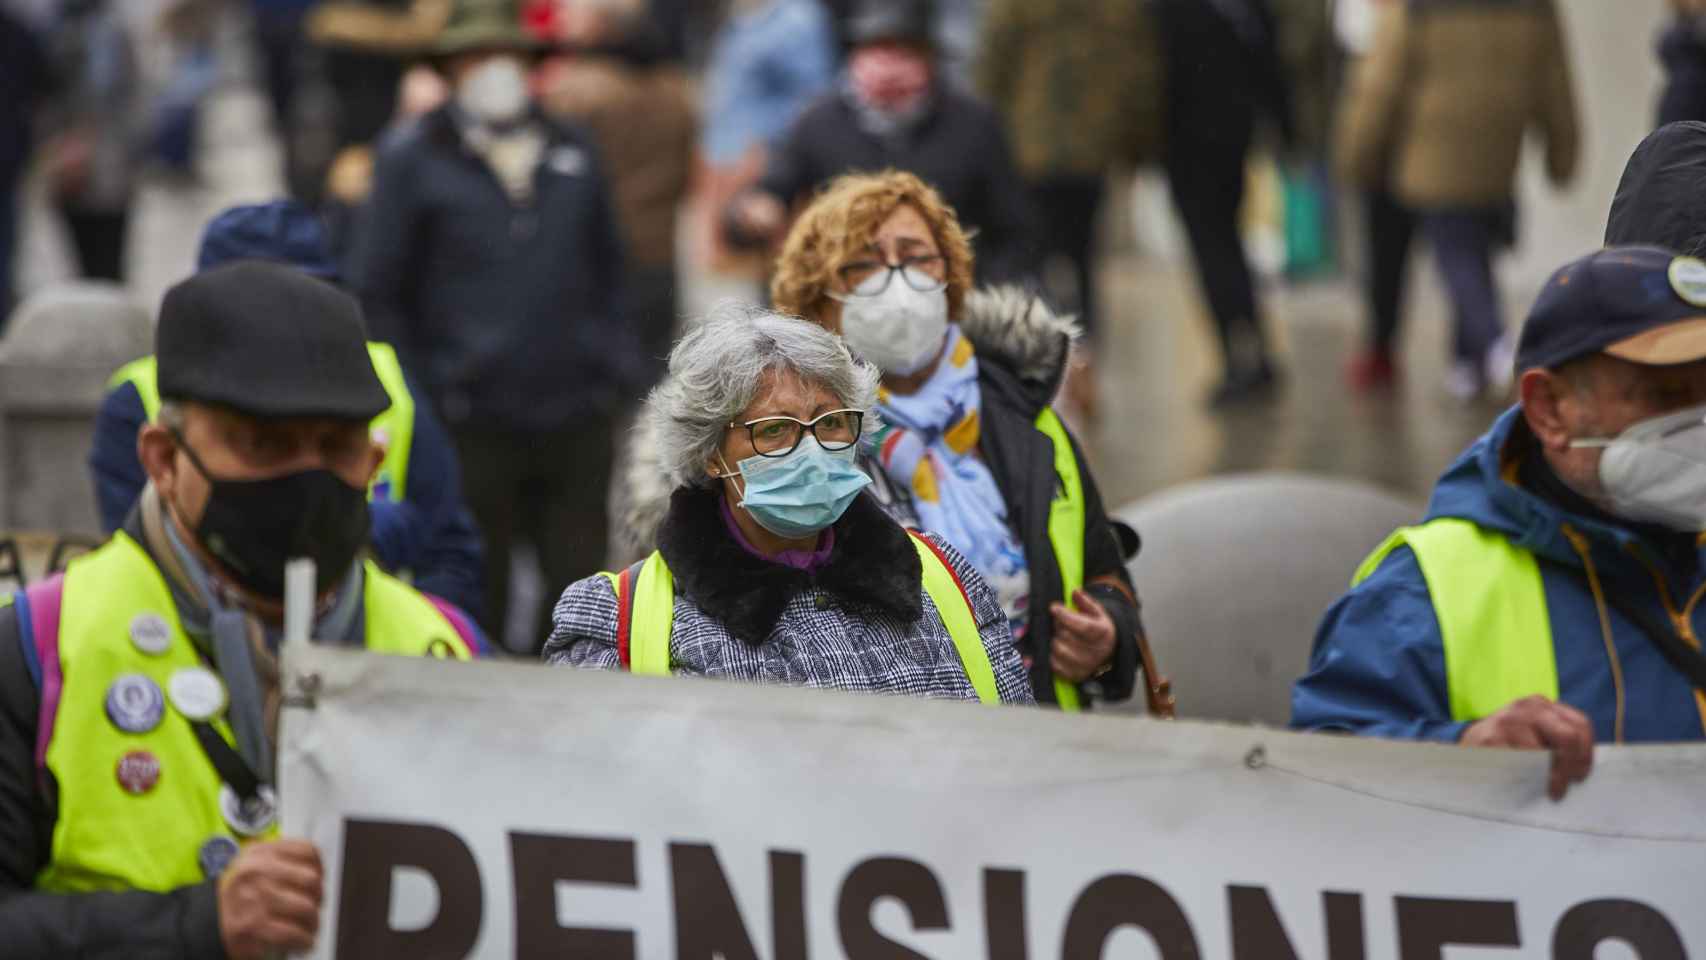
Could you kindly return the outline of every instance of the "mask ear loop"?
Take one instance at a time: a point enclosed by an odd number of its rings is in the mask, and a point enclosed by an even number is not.
[[[731,483],[737,478],[744,479],[740,471],[730,469],[719,450],[717,454],[719,466],[723,472],[717,478]],[[744,483],[736,484],[736,491],[740,498],[736,505],[743,506],[745,493]]]

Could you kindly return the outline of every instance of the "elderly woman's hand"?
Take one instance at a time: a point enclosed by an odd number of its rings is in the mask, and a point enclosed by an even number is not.
[[[1115,650],[1116,632],[1114,623],[1099,603],[1084,590],[1078,590],[1072,595],[1078,609],[1074,611],[1059,603],[1050,605],[1055,624],[1050,663],[1056,677],[1075,683],[1081,683],[1101,673],[1111,662]]]

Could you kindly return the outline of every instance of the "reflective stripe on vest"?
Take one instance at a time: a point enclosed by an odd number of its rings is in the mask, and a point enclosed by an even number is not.
[[[370,499],[401,503],[405,498],[415,419],[415,401],[409,391],[394,350],[389,344],[370,342],[367,346],[372,365],[392,404],[370,422],[370,434],[385,447],[385,456],[370,488]],[[127,383],[135,387],[142,402],[146,418],[151,422],[156,418],[161,404],[157,381],[157,364],[152,355],[131,362],[118,369],[107,384],[109,392]]]
[[[1518,699],[1537,694],[1557,701],[1559,692],[1555,652],[1543,582],[1534,554],[1513,545],[1507,537],[1462,519],[1444,518],[1396,531],[1358,569],[1352,586],[1371,576],[1385,558],[1401,545],[1411,548],[1426,581],[1442,637],[1450,709],[1455,722],[1484,718]]]
[[[106,718],[105,699],[112,684],[121,674],[142,673],[166,692],[173,671],[203,663],[198,651],[183,629],[165,580],[141,546],[121,531],[100,549],[74,560],[64,576],[57,644],[61,691],[44,762],[58,784],[58,816],[53,830],[51,860],[35,881],[38,889],[61,893],[127,889],[165,891],[205,880],[198,858],[201,847],[213,835],[233,836],[218,807],[220,778],[202,751],[187,720],[168,705],[157,728],[137,735],[120,730]],[[470,653],[454,627],[430,602],[368,563],[364,599],[367,647],[373,651],[422,655],[435,652],[466,660]],[[115,776],[117,764],[127,752],[150,752],[161,766],[158,782],[140,797],[124,792]],[[157,614],[169,625],[171,640],[166,652],[155,657],[141,652],[129,640],[130,625],[138,615]],[[229,743],[235,740],[223,717],[213,726]]]
[[[1049,536],[1063,583],[1062,602],[1069,608],[1075,607],[1073,596],[1084,585],[1084,553],[1086,514],[1080,470],[1068,434],[1052,407],[1045,407],[1035,422],[1036,428],[1050,439],[1054,452],[1054,469],[1062,488],[1051,503],[1048,528]],[[1081,700],[1076,685],[1056,677],[1054,686],[1057,702],[1063,711],[1071,712],[1081,710]],[[1039,656],[1047,655],[1047,651],[1038,651]]]
[[[660,553],[654,552],[638,568],[637,584],[629,584],[634,568],[618,573],[604,572],[617,596],[619,651],[633,674],[668,675],[671,671],[670,641],[674,616],[673,577]],[[981,702],[991,704],[1000,702],[991,664],[969,600],[954,570],[927,540],[908,531],[921,563],[922,587],[932,601],[955,646],[968,679]]]

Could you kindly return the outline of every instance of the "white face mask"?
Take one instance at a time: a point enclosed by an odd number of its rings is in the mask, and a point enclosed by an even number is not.
[[[1571,441],[1571,448],[1604,448],[1598,471],[1610,511],[1632,521],[1660,524],[1680,532],[1697,533],[1706,530],[1706,404],[1639,421],[1614,438],[1590,438]]]
[[[459,106],[477,121],[493,124],[501,124],[519,119],[527,109],[529,98],[526,74],[518,58],[505,55],[487,59],[464,76],[456,92],[456,99]]]
[[[903,276],[891,275],[886,290],[875,296],[835,296],[842,304],[841,326],[843,339],[853,353],[873,364],[884,373],[904,376],[914,374],[935,360],[946,340],[948,307],[945,286],[926,292],[915,290]]]

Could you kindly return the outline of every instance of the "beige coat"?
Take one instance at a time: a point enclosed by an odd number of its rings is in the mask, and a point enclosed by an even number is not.
[[[1419,209],[1499,205],[1511,199],[1524,136],[1531,129],[1541,136],[1549,178],[1561,185],[1574,175],[1579,153],[1578,119],[1562,26],[1551,0],[1398,0],[1384,3],[1372,50],[1356,69],[1342,114],[1337,139],[1337,158],[1342,178],[1365,187],[1388,186],[1408,205]]]

